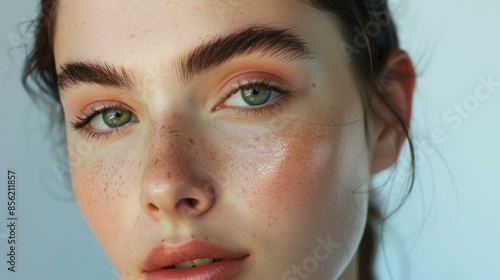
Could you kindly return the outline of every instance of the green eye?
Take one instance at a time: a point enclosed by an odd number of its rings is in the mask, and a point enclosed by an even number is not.
[[[262,105],[269,101],[269,100],[273,94],[273,90],[268,88],[269,87],[261,86],[250,86],[252,87],[242,88],[241,91],[242,97],[245,102],[249,105],[253,106],[257,106]]]
[[[105,124],[109,127],[111,128],[115,128],[120,127],[128,123],[132,120],[132,114],[130,111],[126,111],[117,109],[111,109],[102,112],[102,119]]]

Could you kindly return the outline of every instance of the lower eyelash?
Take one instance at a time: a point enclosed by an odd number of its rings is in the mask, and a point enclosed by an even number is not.
[[[76,121],[69,122],[71,126],[86,137],[90,139],[91,138],[95,140],[100,140],[100,139],[112,136],[114,133],[118,133],[121,131],[122,127],[115,128],[108,131],[95,131],[86,127],[94,118],[98,116],[102,113],[107,110],[121,110],[125,111],[129,110],[129,109],[114,104],[112,105],[105,105],[101,107],[103,108],[97,109],[91,107],[82,112],[82,117],[76,116]]]
[[[99,132],[93,131],[86,128],[83,128],[78,131],[80,132],[88,139],[92,139],[98,141],[104,138],[106,138],[112,136],[112,134],[118,132],[119,129],[114,129],[109,131]]]
[[[257,116],[262,116],[271,113],[283,113],[285,106],[290,100],[291,94],[287,93],[281,93],[281,96],[276,99],[277,100],[268,105],[257,106],[249,107],[229,107],[224,110],[230,110],[238,114],[249,116],[249,115],[254,117]]]
[[[264,87],[273,90],[281,95],[275,99],[277,101],[271,101],[271,104],[267,105],[256,106],[242,107],[226,107],[225,110],[230,110],[237,113],[246,115],[251,114],[254,116],[259,116],[264,115],[267,113],[277,112],[282,113],[287,102],[290,101],[290,97],[295,92],[290,88],[284,85],[275,84],[270,80],[266,80],[258,81],[250,80],[252,81],[244,82],[238,81],[236,85],[230,88],[224,99],[225,101],[230,97],[235,94],[240,90],[250,87]]]
[[[127,109],[121,106],[113,105],[105,105],[100,108],[101,109],[96,109],[93,107],[91,107],[86,110],[82,112],[82,117],[76,116],[77,121],[75,121],[71,122],[72,127],[76,129],[80,129],[84,127],[94,118],[105,111],[110,110],[116,110],[129,111],[129,109]]]

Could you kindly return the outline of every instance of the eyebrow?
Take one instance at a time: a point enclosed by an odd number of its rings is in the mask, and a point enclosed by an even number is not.
[[[109,86],[119,88],[124,88],[133,89],[134,85],[132,75],[122,66],[115,66],[104,62],[84,61],[73,61],[63,64],[61,67],[61,73],[57,75],[57,82],[60,90],[72,87],[82,83],[85,84],[96,84],[104,86]]]
[[[236,57],[259,53],[278,59],[291,62],[301,60],[308,60],[314,58],[305,41],[301,39],[288,29],[281,29],[269,27],[253,26],[240,31],[235,32],[225,36],[219,36],[201,45],[174,61],[174,67],[184,83],[188,83],[195,76],[218,66]],[[58,85],[60,90],[72,87],[82,83],[87,84],[95,84],[120,88],[134,89],[133,75],[122,66],[116,66],[104,62],[88,61],[71,61],[61,66],[61,70],[57,77]]]
[[[178,60],[177,68],[183,81],[187,82],[195,76],[202,72],[218,66],[238,56],[242,56],[260,52],[271,56],[271,57],[287,61],[307,60],[313,58],[305,42],[288,29],[280,29],[265,27],[254,26],[238,32],[236,32],[224,37],[219,37],[212,40],[199,46]]]

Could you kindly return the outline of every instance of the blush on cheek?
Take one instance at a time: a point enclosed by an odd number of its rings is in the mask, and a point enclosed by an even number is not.
[[[317,134],[306,134],[290,139],[288,143],[286,152],[279,167],[270,179],[270,183],[268,193],[268,204],[280,208],[284,212],[281,214],[293,214],[295,217],[304,216],[304,222],[308,222],[305,217],[315,217],[318,213],[318,207],[325,204],[326,200],[330,199],[338,184],[336,173],[338,166],[338,148],[341,147],[338,137],[324,138]]]
[[[257,226],[252,230],[259,242],[279,251],[291,244],[296,245],[286,251],[292,255],[275,256],[284,259],[294,255],[301,261],[305,256],[300,257],[302,250],[307,250],[314,245],[318,237],[325,237],[330,235],[339,242],[343,236],[348,244],[356,243],[359,234],[350,232],[351,226],[362,229],[365,225],[362,220],[356,221],[356,225],[350,224],[363,208],[366,200],[359,205],[354,204],[353,193],[363,179],[369,177],[366,166],[367,159],[362,157],[364,149],[363,130],[356,127],[329,128],[324,126],[304,125],[293,133],[287,132],[267,142],[269,153],[280,150],[279,156],[252,156],[254,163],[260,166],[271,165],[267,173],[257,172],[248,178],[239,190],[241,204],[249,206],[249,217]],[[336,260],[337,264],[346,256],[342,252]],[[361,134],[356,136],[359,141],[353,141],[353,133]],[[353,173],[352,169],[366,170]],[[299,239],[302,243],[296,244]],[[248,160],[249,156],[243,156]]]

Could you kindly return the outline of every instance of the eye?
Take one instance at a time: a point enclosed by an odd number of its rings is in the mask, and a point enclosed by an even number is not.
[[[297,90],[292,88],[283,80],[273,75],[258,73],[251,73],[244,76],[240,76],[224,91],[225,95],[221,99],[223,100],[212,110],[216,111],[221,110],[227,111],[234,116],[245,118],[249,117],[252,119],[257,117],[270,116],[274,114],[282,112],[285,106],[291,99]]]
[[[132,121],[135,121],[136,119],[135,115],[130,111],[117,108],[108,109],[104,110],[99,114],[93,117],[89,124],[93,128],[99,130],[103,130],[101,131],[117,128],[123,126]]]
[[[224,99],[224,103],[219,105],[217,109],[229,107],[230,108],[238,108],[244,110],[251,110],[266,107],[268,103],[277,103],[272,101],[275,99],[284,99],[280,97],[285,97],[289,95],[293,92],[288,86],[281,82],[276,82],[269,79],[251,79],[249,80],[239,80],[228,90]]]
[[[255,85],[248,85],[240,87],[234,94],[227,99],[225,105],[227,106],[242,107],[250,105],[251,106],[259,106],[263,105],[279,96],[281,94],[270,87],[263,84],[259,84]]]
[[[73,128],[87,136],[98,138],[111,135],[112,133],[119,132],[125,125],[139,121],[137,116],[129,109],[127,109],[123,104],[117,103],[96,107],[91,107],[82,112],[82,117],[77,117],[76,121],[70,122]]]

